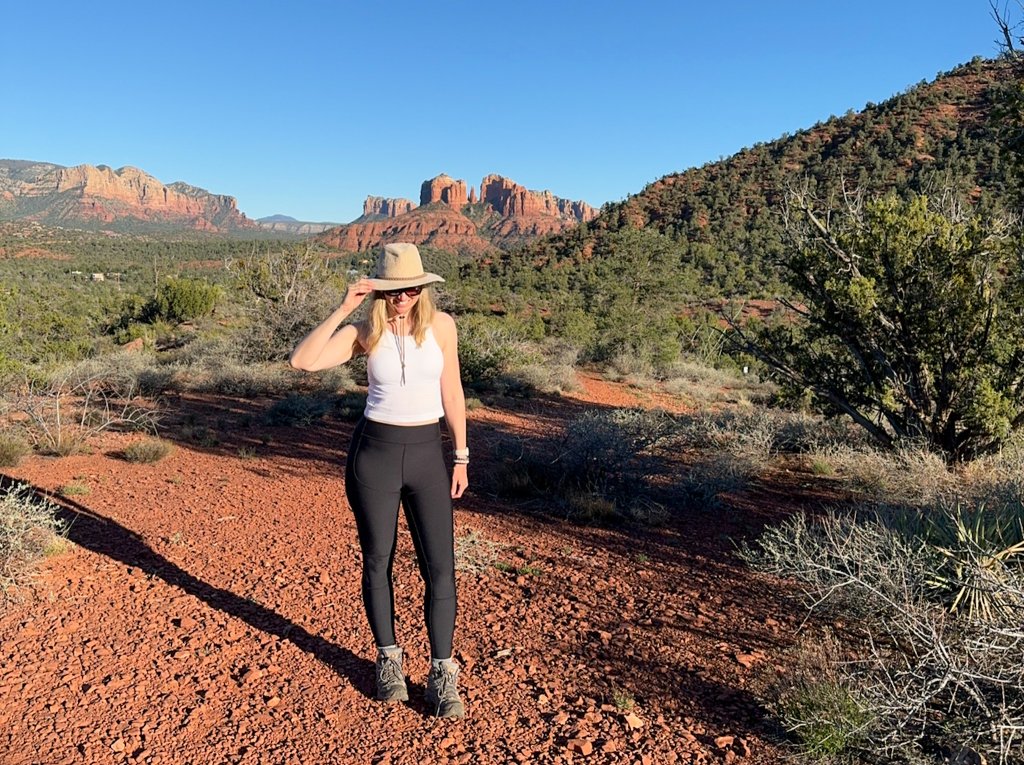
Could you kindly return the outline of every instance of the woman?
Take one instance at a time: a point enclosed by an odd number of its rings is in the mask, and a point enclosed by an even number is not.
[[[451,657],[456,608],[452,499],[461,497],[468,486],[465,400],[460,375],[454,318],[435,309],[429,285],[444,280],[438,275],[424,272],[419,252],[413,243],[386,244],[376,266],[375,276],[351,284],[341,305],[297,345],[289,361],[297,370],[316,371],[343,364],[359,353],[367,353],[368,396],[364,415],[355,428],[346,464],[346,494],[354,512],[363,559],[362,589],[364,604],[378,650],[376,665],[377,699],[387,702],[409,700],[402,664],[404,656],[395,639],[392,570],[397,538],[398,504],[404,508],[425,586],[424,610],[431,651],[431,668],[427,680],[426,703],[438,717],[463,717],[464,709],[456,684],[459,669]],[[450,482],[443,457],[439,420],[443,416],[455,448]],[[371,293],[373,302],[367,320],[338,327]]]

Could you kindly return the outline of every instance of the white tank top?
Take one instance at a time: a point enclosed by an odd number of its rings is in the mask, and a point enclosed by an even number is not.
[[[442,404],[440,380],[444,362],[443,353],[433,334],[432,329],[428,327],[422,346],[417,347],[414,336],[397,336],[386,330],[367,360],[368,392],[364,415],[367,419],[388,424],[403,424],[421,422],[441,418],[444,413]],[[404,354],[404,370],[401,362]]]

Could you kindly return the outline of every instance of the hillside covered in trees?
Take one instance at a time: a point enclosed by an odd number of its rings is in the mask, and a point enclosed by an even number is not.
[[[1007,69],[1003,63],[979,58],[861,111],[830,118],[792,135],[755,145],[728,158],[661,178],[621,202],[606,205],[596,220],[506,255],[500,262],[484,263],[487,278],[497,278],[532,301],[545,305],[570,284],[595,283],[642,265],[648,271],[640,281],[663,282],[661,297],[692,301],[734,296],[767,297],[785,291],[774,264],[785,251],[782,210],[787,190],[797,188],[840,205],[843,194],[953,194],[984,207],[999,209],[1012,183],[1009,164],[1001,160],[996,128],[991,118]]]

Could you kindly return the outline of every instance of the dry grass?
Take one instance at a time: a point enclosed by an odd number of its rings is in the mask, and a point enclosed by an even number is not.
[[[0,491],[0,590],[6,591],[28,579],[33,566],[38,560],[60,548],[60,541],[67,531],[66,527],[59,519],[57,505],[38,495],[27,484],[18,484]]]
[[[170,454],[173,450],[173,446],[170,442],[157,438],[148,438],[143,440],[132,443],[123,450],[122,456],[126,461],[134,463],[152,464],[158,462]]]

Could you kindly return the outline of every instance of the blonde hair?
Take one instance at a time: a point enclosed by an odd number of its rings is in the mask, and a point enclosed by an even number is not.
[[[411,308],[410,315],[411,333],[415,340],[417,346],[422,345],[428,328],[432,325],[436,311],[432,297],[431,290],[428,286],[424,286],[415,305]],[[371,353],[379,342],[386,329],[388,318],[387,301],[382,291],[374,291],[367,321],[367,337],[365,346],[367,354]]]

